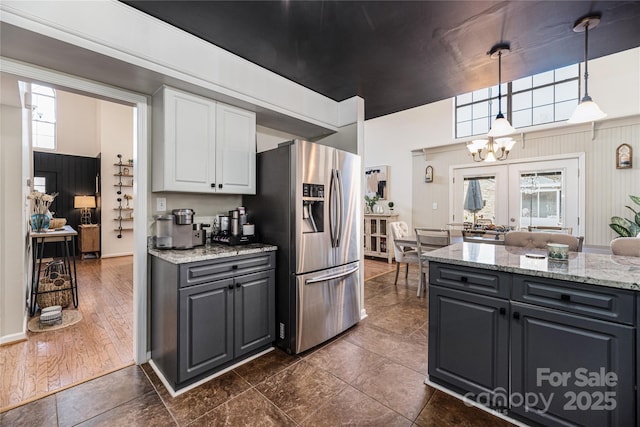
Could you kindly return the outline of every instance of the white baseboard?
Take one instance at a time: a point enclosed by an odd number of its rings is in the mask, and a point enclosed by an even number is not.
[[[133,254],[133,252],[125,252],[127,253],[122,253],[108,254],[104,255],[102,253],[100,258],[110,258],[128,256],[132,256]]]
[[[0,337],[0,345],[4,345],[9,344],[16,342],[27,340],[27,336],[25,332],[21,332],[19,333],[11,334]]]
[[[178,396],[198,386],[207,382],[248,362],[270,352],[276,348],[271,347],[259,353],[258,353],[224,369],[217,372],[207,377],[177,391],[175,391],[158,368],[152,359],[149,359],[148,363],[152,368],[167,390],[172,397]]]

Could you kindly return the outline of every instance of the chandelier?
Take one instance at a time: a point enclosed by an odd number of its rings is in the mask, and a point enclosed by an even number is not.
[[[492,162],[506,160],[512,148],[516,141],[512,138],[508,137],[500,138],[495,138],[491,137],[488,139],[473,140],[467,144],[467,148],[471,154],[475,162]]]
[[[589,16],[581,19],[576,22],[573,29],[574,32],[585,32],[585,62],[584,85],[585,90],[584,95],[574,112],[567,122],[570,123],[580,123],[591,122],[602,119],[608,115],[603,112],[588,94],[588,33],[590,28],[595,28],[600,22],[600,18],[599,14],[594,16]]]

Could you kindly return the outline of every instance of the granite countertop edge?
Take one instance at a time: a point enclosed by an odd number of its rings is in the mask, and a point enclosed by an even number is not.
[[[492,246],[496,253],[496,258],[493,262],[479,259],[471,259],[474,257],[465,255],[461,249],[463,244],[459,243],[424,254],[425,259],[429,261],[476,268],[561,280],[578,283],[609,287],[634,291],[640,291],[640,258],[598,254],[572,253],[564,271],[557,271],[546,269],[536,269],[519,266],[520,256],[528,252],[540,252],[540,251],[521,249],[516,250],[506,249],[512,253],[505,258],[505,246],[487,245],[480,243],[464,243],[464,245],[479,245]],[[560,264],[560,269],[564,266]]]
[[[277,250],[277,246],[269,244],[259,243],[254,243],[246,245],[233,245],[213,244],[210,243],[204,246],[196,247],[191,249],[177,250],[175,249],[163,250],[152,248],[148,248],[148,254],[159,258],[173,264],[180,264],[218,259],[229,257],[275,251]]]

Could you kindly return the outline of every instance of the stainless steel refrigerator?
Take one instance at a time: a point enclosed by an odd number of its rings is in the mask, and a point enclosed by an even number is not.
[[[277,148],[257,154],[257,196],[243,196],[243,203],[261,241],[277,245],[276,284],[276,344],[291,354],[302,352],[342,332],[357,323],[360,318],[360,242],[358,236],[360,198],[361,160],[358,155],[307,141],[295,140],[280,144]]]

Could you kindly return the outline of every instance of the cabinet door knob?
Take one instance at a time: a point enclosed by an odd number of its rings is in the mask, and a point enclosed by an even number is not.
[[[229,284],[228,287],[229,289],[233,289],[234,285],[233,284]]]
[[[463,277],[460,277],[460,281],[466,283],[468,280],[469,279],[465,276],[461,276]]]
[[[560,296],[562,301],[570,301],[571,298],[569,294],[561,294]]]
[[[216,184],[214,183],[212,183],[210,184],[211,188],[215,188]]]
[[[499,310],[499,314],[501,315],[505,315],[506,313],[506,309],[503,307],[502,306]]]
[[[218,184],[218,188],[221,188],[219,189],[223,188],[223,184]]]
[[[517,320],[518,319],[520,319],[520,313],[516,311],[516,312],[513,313],[513,318]]]
[[[241,287],[241,283],[236,283],[236,288],[240,288]]]

